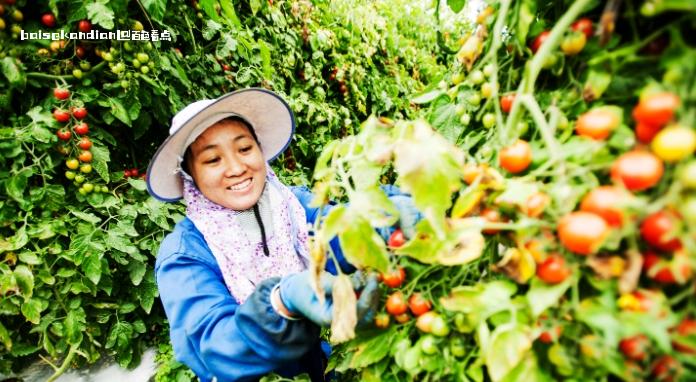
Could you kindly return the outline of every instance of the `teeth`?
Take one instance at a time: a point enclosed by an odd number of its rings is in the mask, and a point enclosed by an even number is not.
[[[240,190],[245,188],[251,183],[252,179],[248,179],[248,180],[233,186],[230,186],[229,189],[235,191]]]

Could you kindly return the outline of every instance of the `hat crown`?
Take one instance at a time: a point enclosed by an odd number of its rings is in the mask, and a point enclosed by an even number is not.
[[[171,126],[169,130],[169,134],[172,135],[181,128],[182,125],[216,100],[205,99],[190,104],[180,111],[172,118],[172,122]]]

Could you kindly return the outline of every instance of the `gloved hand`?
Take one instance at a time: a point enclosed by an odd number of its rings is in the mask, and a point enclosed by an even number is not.
[[[281,301],[292,314],[300,315],[320,326],[327,327],[331,325],[333,308],[332,289],[336,277],[326,272],[322,273],[320,280],[324,293],[324,302],[320,303],[311,286],[311,274],[309,270],[285,276],[280,283],[279,290]],[[357,281],[357,277],[353,279],[354,289],[362,291],[357,303],[357,315],[359,323],[371,321],[379,301],[377,275],[371,275],[362,282]]]
[[[412,197],[404,195],[397,195],[389,197],[389,198],[395,205],[399,213],[398,225],[409,240],[415,235],[415,226],[423,217],[422,213],[414,205]]]
[[[379,302],[380,298],[378,277],[377,273],[371,273],[367,275],[361,271],[357,271],[350,276],[355,290],[361,292],[357,302],[357,311],[358,325],[364,325],[372,322],[379,307]]]

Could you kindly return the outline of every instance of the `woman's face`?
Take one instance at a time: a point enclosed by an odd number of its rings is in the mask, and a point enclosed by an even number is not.
[[[213,125],[202,133],[190,146],[191,150],[191,160],[189,164],[191,175],[202,194],[215,203],[233,210],[245,210],[250,208],[259,200],[264,188],[266,171],[264,158],[259,146],[243,123],[236,121],[223,120]]]

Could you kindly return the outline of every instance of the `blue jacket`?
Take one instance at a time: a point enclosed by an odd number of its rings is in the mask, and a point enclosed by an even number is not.
[[[160,295],[170,326],[170,335],[176,359],[190,367],[203,382],[210,381],[215,377],[220,381],[252,381],[272,371],[289,378],[307,371],[314,382],[323,380],[325,357],[321,349],[319,336],[320,328],[307,320],[289,321],[279,316],[270,305],[269,292],[280,279],[274,278],[261,282],[250,296],[241,306],[229,293],[218,265],[203,236],[189,219],[185,217],[161,243],[155,267],[156,279]],[[308,207],[313,195],[305,187],[290,187],[305,209],[308,223],[314,223],[319,209]],[[344,260],[337,239],[333,239],[331,246],[338,259],[342,269],[352,273],[353,267]],[[335,273],[333,262],[327,261],[327,271]]]

